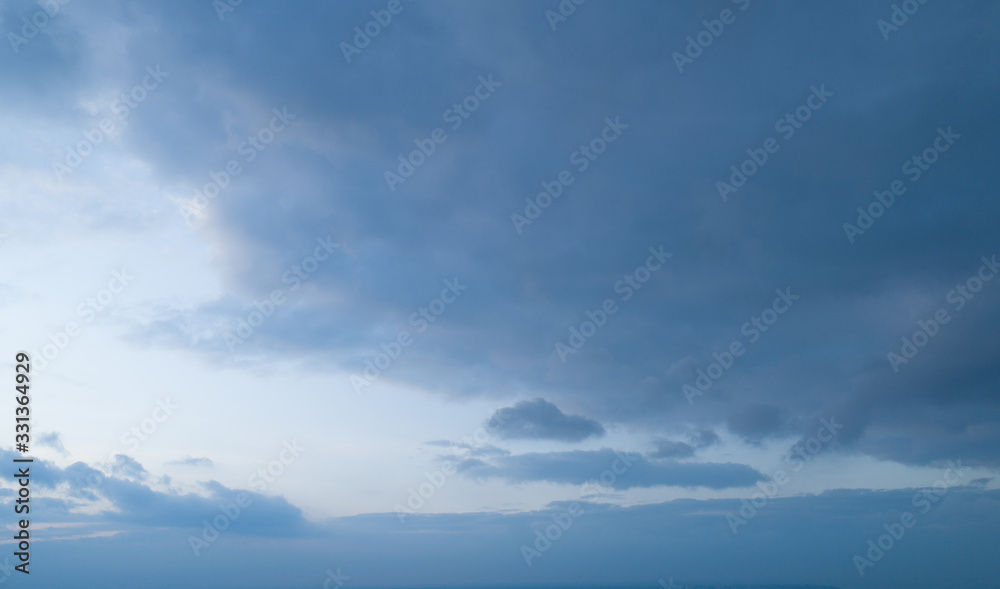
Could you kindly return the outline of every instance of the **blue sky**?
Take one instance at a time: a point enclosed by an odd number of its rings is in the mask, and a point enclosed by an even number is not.
[[[998,6],[972,2],[809,4],[744,0],[704,2],[313,2],[281,3],[65,1],[4,1],[0,21],[8,46],[0,60],[0,196],[1,332],[10,375],[17,350],[32,354],[33,502],[32,583],[38,586],[250,587],[358,586],[716,582],[803,583],[843,587],[989,587],[996,577],[1000,366],[997,201]],[[10,532],[16,481],[0,481]],[[0,580],[20,586],[28,581],[0,562]]]

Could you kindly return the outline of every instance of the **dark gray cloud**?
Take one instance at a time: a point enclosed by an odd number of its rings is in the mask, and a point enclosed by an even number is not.
[[[703,429],[696,432],[690,436],[690,441],[693,446],[698,449],[706,448],[714,445],[720,442],[721,438],[714,431],[707,429]]]
[[[679,459],[688,458],[694,455],[695,449],[690,445],[684,442],[664,440],[658,440],[656,443],[656,450],[652,453],[648,455],[653,458]]]
[[[488,421],[494,428],[495,434],[502,438],[515,439],[543,439],[575,442],[604,435],[605,430],[599,422],[585,417],[565,414],[556,405],[541,398],[536,398],[531,400],[521,401],[514,406],[498,409]]]
[[[755,404],[741,407],[729,415],[727,419],[727,425],[730,431],[745,438],[750,443],[759,443],[766,438],[789,432],[788,416],[786,411],[777,406],[762,404]]]
[[[541,481],[577,485],[598,481],[605,487],[617,490],[651,486],[703,487],[716,489],[751,486],[765,477],[747,465],[728,463],[681,463],[673,461],[649,461],[640,456],[632,456],[609,449],[593,451],[577,451],[505,455],[488,460],[472,458],[459,462],[457,470],[467,477],[479,479],[500,478],[512,483],[537,482]]]
[[[134,115],[122,141],[170,184],[193,190],[233,155],[226,129],[243,136],[256,130],[271,107],[288,104],[301,130],[275,141],[210,207],[211,217],[196,231],[216,248],[228,295],[193,308],[160,310],[133,334],[137,341],[194,348],[221,362],[254,361],[269,354],[295,354],[316,370],[361,371],[382,342],[375,334],[411,329],[407,317],[438,294],[443,279],[458,276],[470,287],[392,368],[393,376],[452,397],[517,394],[526,384],[560,406],[569,398],[580,413],[647,429],[731,425],[750,441],[768,437],[778,425],[738,414],[735,402],[787,409],[791,431],[835,410],[850,418],[843,440],[852,450],[920,465],[958,455],[995,463],[997,439],[974,431],[1000,431],[997,396],[989,394],[1000,364],[996,283],[991,283],[897,376],[884,356],[943,302],[947,292],[974,272],[980,256],[997,253],[988,219],[1000,213],[989,154],[997,152],[998,117],[984,106],[1000,97],[991,72],[1000,59],[992,41],[998,6],[962,1],[938,10],[933,29],[916,17],[888,43],[873,25],[885,10],[858,2],[849,9],[788,3],[756,4],[685,73],[677,74],[669,57],[708,14],[680,5],[589,6],[554,36],[547,26],[521,26],[540,18],[536,5],[512,2],[487,6],[409,5],[405,20],[348,66],[326,33],[359,16],[348,7],[314,4],[308,22],[276,5],[239,9],[239,28],[194,17],[183,3],[143,8],[162,26],[149,28],[126,56],[130,73],[161,61],[179,72]],[[334,257],[232,357],[221,341],[221,328],[276,285],[319,235],[354,235],[353,254]],[[395,194],[388,191],[381,176],[414,141],[442,123],[440,114],[490,72],[503,84]],[[632,125],[538,220],[518,235],[509,218],[568,162],[571,151],[597,134],[609,115]],[[775,131],[775,121],[807,99],[812,85],[835,93],[726,204],[714,184]],[[842,228],[897,176],[907,183],[907,193],[852,246]],[[622,308],[564,364],[553,347],[609,296]],[[692,408],[680,391],[736,339],[749,348]],[[963,137],[915,183],[899,167],[950,125]],[[772,303],[774,289],[787,287],[802,298],[752,345],[740,328]],[[613,286],[661,244],[676,255],[626,302]],[[15,78],[8,89],[21,109],[41,94]],[[930,44],[955,68],[930,68],[921,50]],[[253,97],[253,107],[234,113],[226,101],[234,93]],[[68,67],[55,53],[52,68],[31,70],[47,81]],[[762,76],[753,65],[780,58],[781,76]],[[58,78],[66,93],[88,88],[88,77]],[[95,54],[67,52],[83,71],[97,67]],[[501,35],[481,28],[483,20],[512,26]],[[86,18],[122,18],[111,7]],[[199,31],[190,44],[169,31]],[[849,57],[828,49],[850,41]],[[296,58],[284,49],[294,39]]]

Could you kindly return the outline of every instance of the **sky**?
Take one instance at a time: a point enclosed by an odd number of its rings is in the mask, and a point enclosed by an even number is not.
[[[31,457],[28,576],[18,569],[18,477],[0,477],[0,583],[12,586],[295,588],[507,585],[681,587],[701,583],[768,583],[850,588],[992,588],[1000,569],[995,531],[1000,513],[1000,277],[997,188],[1000,5],[972,1],[798,3],[790,0],[633,1],[567,0],[316,2],[8,0],[0,3],[0,204],[0,304],[3,377],[14,386],[20,351],[30,356],[30,450],[18,451],[12,426],[0,438],[2,461]]]

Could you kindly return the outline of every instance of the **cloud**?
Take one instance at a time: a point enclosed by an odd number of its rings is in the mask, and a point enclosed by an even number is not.
[[[196,466],[201,467],[210,467],[214,465],[213,461],[211,459],[203,457],[196,457],[186,456],[185,458],[168,462],[167,464],[176,465]]]
[[[727,425],[730,431],[745,438],[750,443],[758,444],[764,439],[784,433],[789,430],[786,412],[777,406],[764,404],[754,404],[742,407],[729,415],[727,419]]]
[[[116,455],[108,473],[79,461],[62,469],[49,461],[37,459],[31,464],[32,484],[47,491],[41,500],[52,503],[57,508],[45,510],[53,517],[60,515],[65,520],[174,528],[197,528],[203,519],[210,519],[219,513],[219,506],[233,503],[240,493],[246,493],[251,503],[229,529],[238,534],[278,537],[315,535],[317,528],[302,517],[302,512],[282,497],[266,496],[253,491],[232,489],[213,481],[202,483],[203,495],[166,488],[155,489],[148,481],[150,475],[139,462],[125,455]],[[78,511],[85,506],[91,511],[95,505],[105,507],[93,515],[81,516]],[[0,459],[9,461],[20,456],[10,450],[0,450]],[[161,485],[168,480],[164,477],[157,482]]]
[[[656,443],[657,449],[648,456],[655,458],[666,458],[677,459],[688,458],[694,455],[694,448],[690,445],[682,442],[665,440],[658,440]]]
[[[696,432],[690,436],[690,441],[693,446],[698,449],[707,448],[720,442],[721,438],[714,431],[707,429],[703,429]]]
[[[835,414],[846,428],[823,450],[923,466],[959,456],[971,463],[1000,467],[1000,278],[989,281],[958,311],[948,295],[997,253],[995,159],[1000,131],[997,43],[1000,4],[958,0],[927,7],[886,43],[874,23],[890,12],[876,3],[754,3],[713,47],[680,75],[670,57],[711,18],[695,3],[586,3],[553,34],[535,2],[410,3],[351,65],[336,50],[375,9],[347,3],[243,4],[221,21],[208,3],[103,0],[62,10],[5,65],[2,126],[11,140],[0,147],[11,205],[8,225],[23,229],[3,244],[28,253],[17,293],[1,296],[14,310],[54,285],[33,281],[51,257],[30,239],[66,236],[53,247],[99,261],[83,245],[91,238],[128,254],[131,237],[167,253],[198,252],[205,269],[150,263],[178,292],[119,311],[134,344],[184,348],[208,362],[258,366],[292,359],[303,372],[360,372],[404,328],[415,338],[390,374],[401,390],[423,389],[451,400],[545,397],[511,407],[506,439],[577,441],[599,438],[609,423],[649,440],[696,430],[689,440],[665,442],[615,477],[615,489],[669,485],[727,488],[759,479],[749,465],[678,462],[718,443],[720,427],[751,444],[815,431],[804,425]],[[625,509],[590,506],[544,565],[597,583],[631,574],[638,585],[670,571],[806,578],[821,570],[852,577],[849,555],[910,501],[905,493],[849,491],[769,501],[749,527],[733,538],[721,519],[738,501],[684,501]],[[103,541],[84,542],[94,556],[135,567],[109,586],[128,586],[136,578],[169,583],[139,567],[183,570],[196,582],[237,581],[168,560],[186,532],[239,492],[210,481],[193,494],[149,475],[138,461],[125,457],[109,465],[33,463],[39,512],[135,529],[150,526],[163,551],[125,537],[111,551]],[[421,516],[402,534],[393,516],[335,519],[336,546],[378,545],[354,560],[402,584],[430,571],[471,581],[482,557],[498,572],[537,582],[517,561],[516,547],[559,507],[534,513]],[[989,587],[996,582],[997,493],[955,491],[876,570],[873,585]],[[444,447],[466,453],[465,476],[574,485],[608,471],[620,458],[607,450],[512,455],[501,448]],[[324,237],[356,236],[351,248],[338,250],[231,355],[221,338],[241,315]],[[51,163],[62,158],[155,63],[172,73],[72,174],[53,186]],[[480,75],[493,75],[504,85],[456,128],[394,193],[381,180],[441,119],[441,112],[468,96]],[[777,133],[776,122],[822,84],[835,94],[724,203],[715,185]],[[254,505],[233,529],[279,538],[312,530],[285,499],[252,494]],[[189,197],[232,157],[248,165],[210,202],[205,219],[192,229],[180,226],[174,199]],[[250,163],[233,149],[285,104],[299,118]],[[898,176],[908,190],[852,244],[842,229]],[[953,126],[963,137],[914,183],[899,166],[929,147],[938,126]],[[573,169],[574,182],[521,233],[509,221],[563,169]],[[953,317],[896,373],[885,357],[944,307]],[[233,553],[249,550],[237,573],[250,576],[282,549],[299,574],[299,544],[233,542]],[[631,126],[583,171],[568,156],[599,134],[605,117],[619,117]],[[418,334],[409,320],[456,275],[470,289]],[[676,254],[625,298],[650,247],[662,245]],[[15,0],[0,8],[7,31],[28,26],[40,3]],[[588,322],[598,327],[564,363],[553,349]],[[766,314],[778,287],[802,298],[772,324]],[[680,391],[708,371],[711,389],[689,406]],[[81,556],[53,542],[67,566],[67,586]],[[145,198],[120,181],[149,179]],[[621,310],[604,317],[599,304],[609,297]],[[106,502],[114,508],[90,517],[81,511]],[[747,353],[726,359],[737,339]],[[238,413],[219,427],[242,428]],[[47,447],[65,452],[57,435]]]
[[[140,480],[146,479],[149,475],[145,468],[137,461],[129,456],[119,454],[114,456],[114,461],[111,466],[113,474],[116,476]]]
[[[729,463],[681,463],[673,461],[649,461],[639,456],[629,456],[611,449],[592,451],[577,451],[525,454],[500,456],[489,461],[472,458],[460,462],[456,469],[465,476],[476,479],[499,478],[511,483],[544,482],[578,485],[597,480],[606,472],[614,472],[613,482],[605,485],[618,490],[652,486],[701,487],[719,489],[749,486],[765,478],[760,473],[746,465]]]
[[[601,437],[605,432],[603,426],[597,421],[580,416],[564,414],[556,405],[541,398],[537,398],[519,402],[513,406],[497,410],[488,422],[497,424],[495,431],[498,436],[509,439],[543,439],[576,442],[592,437]]]
[[[47,432],[45,433],[40,433],[35,435],[35,443],[38,445],[44,446],[52,448],[64,456],[68,456],[69,454],[62,442],[60,434],[56,432]]]
[[[527,389],[586,415],[641,428],[712,427],[727,423],[752,443],[774,435],[775,425],[734,413],[734,401],[787,409],[790,430],[841,406],[852,430],[850,451],[920,465],[956,455],[997,464],[1000,401],[991,392],[1000,364],[997,281],[990,284],[898,375],[886,363],[886,351],[942,305],[947,292],[972,275],[980,257],[996,254],[989,221],[1000,213],[987,168],[1000,117],[966,105],[1000,100],[991,76],[996,53],[970,60],[968,47],[992,47],[998,7],[964,2],[938,16],[941,60],[968,65],[931,71],[919,51],[900,56],[875,42],[846,57],[822,48],[861,35],[857,13],[818,4],[795,6],[786,16],[800,28],[766,20],[745,49],[767,64],[776,40],[801,50],[781,58],[782,75],[762,82],[758,68],[711,68],[698,61],[675,82],[659,74],[698,16],[671,2],[629,11],[594,4],[554,38],[547,29],[515,26],[538,14],[525,2],[463,9],[413,5],[393,35],[383,35],[353,64],[331,68],[326,32],[358,18],[345,4],[310,8],[308,19],[276,6],[239,10],[240,32],[181,4],[139,6],[129,19],[109,1],[84,14],[62,13],[11,65],[14,72],[4,90],[14,117],[29,113],[60,131],[40,149],[55,153],[94,122],[77,103],[96,100],[104,88],[128,89],[147,65],[163,62],[178,71],[137,110],[118,140],[101,145],[101,154],[121,150],[185,195],[205,185],[208,172],[233,157],[232,140],[256,132],[269,109],[285,104],[300,117],[215,200],[196,234],[213,249],[226,296],[187,304],[150,304],[152,319],[132,323],[132,342],[195,349],[217,363],[268,362],[293,353],[309,370],[361,372],[386,335],[406,329],[410,315],[438,294],[441,280],[457,275],[470,287],[392,367],[394,378],[450,398],[508,398]],[[339,251],[232,356],[221,339],[252,293],[269,292],[320,236],[354,235],[353,256]],[[940,125],[951,125],[964,136],[909,190],[925,199],[921,208],[895,205],[852,245],[842,229],[911,155],[925,149]],[[538,186],[566,166],[571,151],[600,132],[604,117],[617,116],[632,126],[565,191],[573,197],[518,234],[509,221]],[[491,73],[504,84],[393,194],[380,180],[451,105],[468,95],[478,76]],[[775,121],[801,104],[818,83],[835,94],[727,204],[713,188],[741,155],[775,133]],[[628,311],[610,316],[594,338],[562,364],[553,349],[609,295]],[[748,348],[692,410],[680,392],[737,338]],[[613,286],[665,240],[676,255],[625,302]],[[751,343],[742,329],[768,307],[776,288],[789,288],[803,298]],[[141,40],[111,69],[102,58],[96,25],[107,20]],[[667,161],[651,161],[665,137],[696,137]],[[113,223],[118,208],[99,203],[78,216],[90,224]],[[616,40],[623,29],[643,51],[641,60]],[[581,68],[583,42],[607,48]],[[195,47],[181,41],[175,30],[195,31],[202,42]],[[778,8],[754,5],[759,19],[780,13]],[[101,168],[87,164],[73,173],[76,180]],[[884,16],[856,2],[871,23]],[[158,202],[159,222],[177,213]],[[621,207],[609,207],[606,194],[621,194]],[[522,90],[562,79],[539,94]],[[297,39],[292,57],[283,36]]]
[[[71,542],[51,542],[50,586],[71,586],[81,573],[77,562],[88,562],[105,573],[106,586],[129,586],[129,579],[149,576],[143,586],[157,589],[181,586],[208,589],[222,576],[235,586],[319,586],[326,569],[342,566],[344,573],[378,586],[435,586],[444,577],[450,586],[474,586],[486,569],[496,585],[538,585],[540,572],[564,586],[585,584],[655,586],[655,579],[671,577],[688,585],[767,586],[802,587],[803,579],[814,580],[810,588],[911,587],[915,589],[942,587],[990,588],[1000,573],[1000,548],[994,540],[1000,521],[1000,490],[955,487],[926,514],[912,502],[919,489],[883,490],[856,489],[769,499],[734,536],[725,517],[742,509],[741,499],[681,500],[625,507],[582,502],[556,502],[543,509],[525,512],[432,513],[411,515],[402,526],[393,512],[333,518],[318,525],[314,535],[296,529],[296,537],[258,536],[228,531],[210,548],[212,555],[195,564],[184,543],[199,521],[186,530],[157,524],[118,526],[126,532],[112,538],[84,538]],[[908,510],[916,522],[861,579],[851,558],[868,550],[868,539],[875,541]],[[526,566],[519,547],[534,546],[536,534],[566,514],[571,503],[578,503],[582,513],[531,568]],[[273,559],[296,563],[295,567],[274,568],[260,565]]]

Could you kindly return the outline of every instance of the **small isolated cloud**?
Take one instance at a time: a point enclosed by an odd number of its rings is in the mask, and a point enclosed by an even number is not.
[[[186,456],[185,458],[168,462],[168,464],[173,465],[198,466],[199,467],[211,467],[214,465],[213,461],[208,458],[202,457],[194,457]]]
[[[56,432],[39,433],[35,437],[35,443],[38,445],[52,448],[64,456],[67,456],[69,453],[62,443],[60,434]]]
[[[489,422],[499,425],[496,430],[498,436],[509,439],[544,439],[571,442],[577,442],[592,437],[601,437],[605,432],[603,426],[597,421],[581,416],[564,414],[556,405],[541,398],[536,398],[529,401],[522,401],[511,407],[502,408],[495,412]]]
[[[716,489],[749,486],[765,478],[760,473],[747,465],[731,463],[682,463],[674,461],[650,461],[638,456],[631,456],[606,448],[601,450],[519,454],[503,456],[488,462],[480,459],[469,459],[459,463],[457,470],[465,476],[476,479],[499,478],[512,483],[543,482],[578,485],[598,479],[604,471],[614,468],[620,471],[609,486],[619,491],[636,487],[670,486],[687,487],[704,487]]]

